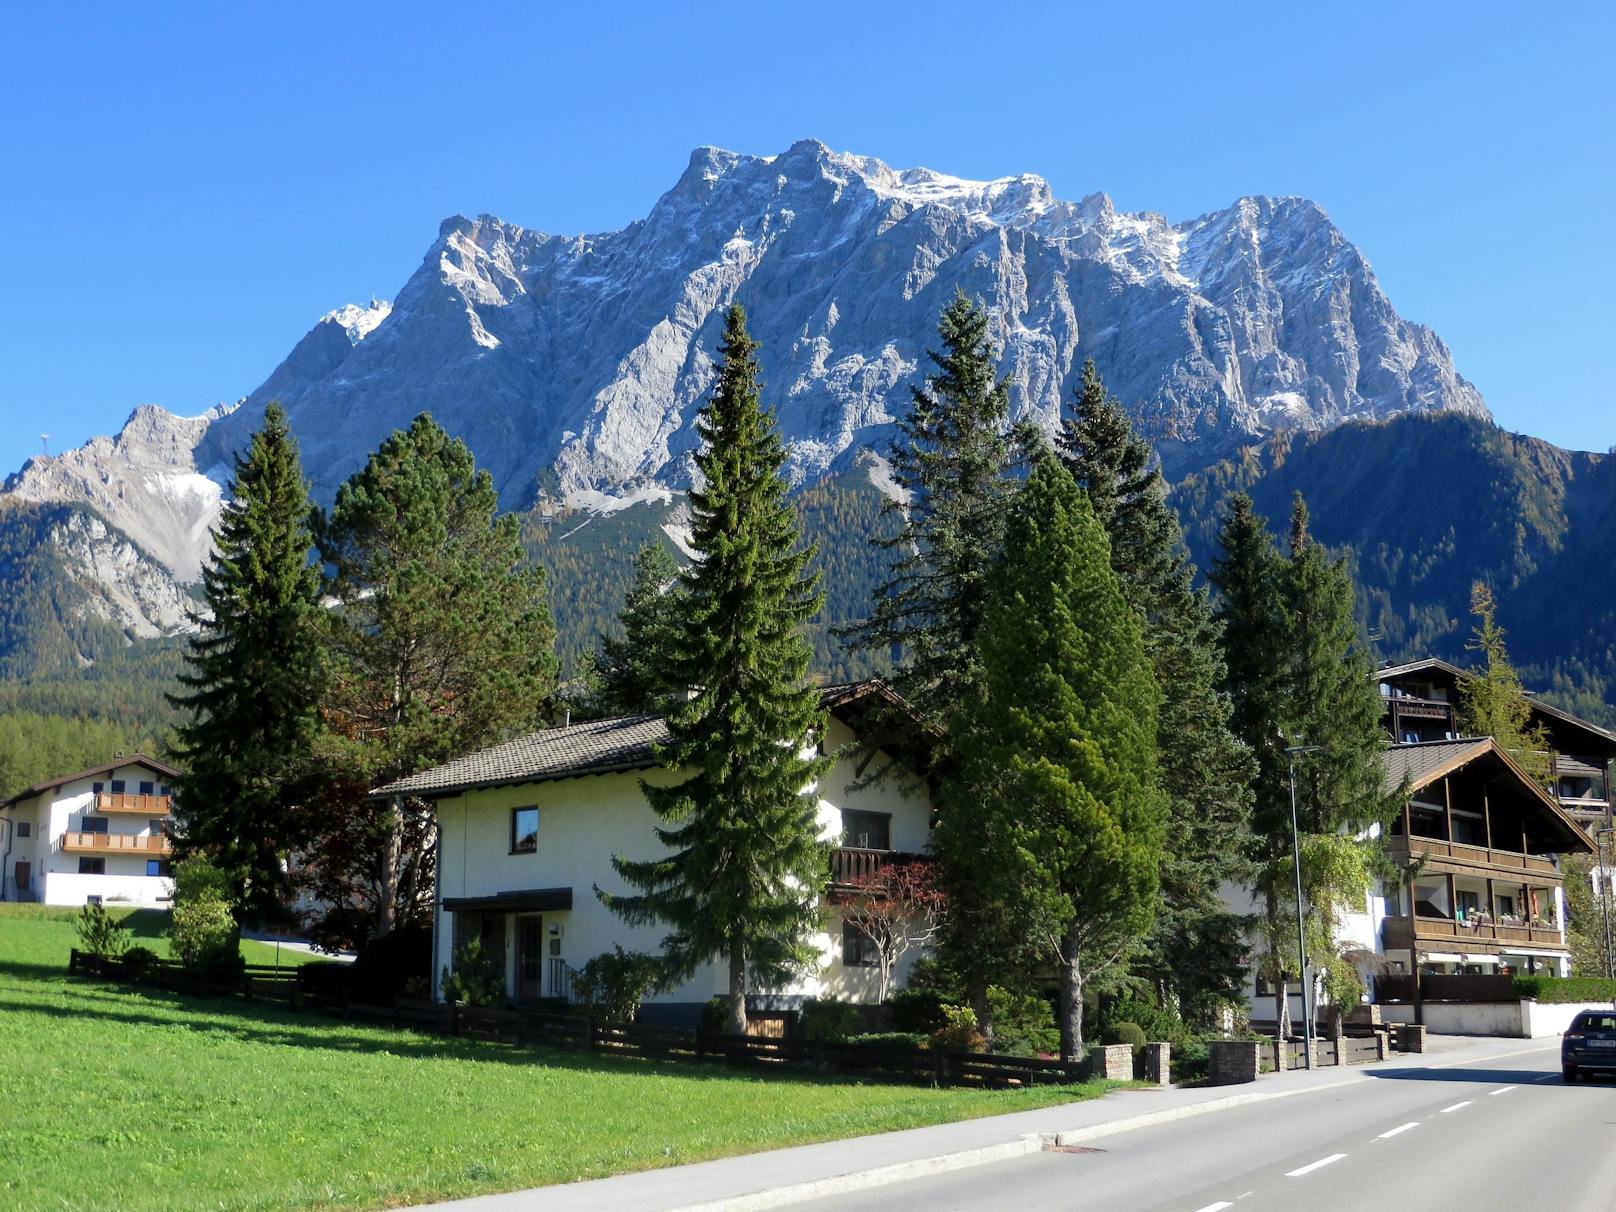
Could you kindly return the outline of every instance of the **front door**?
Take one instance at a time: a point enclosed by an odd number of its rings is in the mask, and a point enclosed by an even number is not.
[[[543,950],[542,917],[535,915],[526,915],[518,918],[517,955],[517,1000],[524,1002],[537,1000],[542,994]]]
[[[25,899],[30,890],[31,880],[31,862],[25,861],[18,861],[15,865],[15,884],[18,901]]]

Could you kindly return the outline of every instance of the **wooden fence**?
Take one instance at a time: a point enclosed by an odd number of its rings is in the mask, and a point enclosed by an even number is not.
[[[1363,1038],[1347,1036],[1332,1038],[1315,1038],[1313,1042],[1315,1067],[1368,1063],[1386,1058],[1390,1045],[1386,1032],[1377,1032]],[[1269,1040],[1262,1045],[1259,1053],[1261,1072],[1306,1069],[1306,1045],[1301,1039]]]
[[[202,974],[189,971],[174,961],[157,959],[137,964],[71,950],[69,973],[149,985],[170,992],[239,997],[281,1003],[294,1010],[312,1010],[423,1033],[663,1062],[718,1063],[760,1071],[794,1071],[920,1084],[995,1088],[1072,1084],[1090,1079],[1095,1069],[1092,1060],[1071,1064],[1062,1061],[910,1047],[771,1038],[595,1020],[577,1015],[404,1000],[382,1003],[352,999],[323,980],[310,980],[310,969],[248,965],[238,973]]]

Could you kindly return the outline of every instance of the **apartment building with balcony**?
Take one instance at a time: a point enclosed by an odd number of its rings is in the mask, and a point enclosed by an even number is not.
[[[172,900],[171,855],[168,827],[177,770],[145,755],[119,756],[109,763],[35,784],[0,802],[0,900],[78,906],[91,901],[141,907],[167,907]]]

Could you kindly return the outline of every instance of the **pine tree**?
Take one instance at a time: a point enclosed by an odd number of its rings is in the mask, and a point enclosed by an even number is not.
[[[965,704],[955,730],[962,757],[951,802],[973,804],[997,844],[982,858],[1001,898],[1017,906],[1024,929],[1059,964],[1061,1049],[1067,1060],[1083,1056],[1083,996],[1090,983],[1121,971],[1150,927],[1156,902],[1164,799],[1157,785],[1156,712],[1159,696],[1144,649],[1140,621],[1121,593],[1103,531],[1081,489],[1052,455],[1040,459],[1010,513],[1003,553],[993,568],[979,645],[985,691]]]
[[[1545,787],[1553,786],[1550,752],[1552,744],[1545,728],[1531,724],[1531,704],[1506,651],[1505,630],[1497,623],[1495,598],[1486,582],[1476,581],[1471,588],[1471,612],[1476,620],[1468,648],[1482,656],[1484,664],[1480,672],[1464,676],[1459,683],[1459,723],[1466,735],[1490,736],[1536,780]]]
[[[773,417],[760,406],[755,343],[747,333],[744,311],[736,304],[728,311],[715,390],[696,422],[703,445],[695,460],[700,486],[691,492],[692,544],[700,558],[682,575],[682,604],[671,649],[672,683],[699,689],[667,715],[669,739],[657,754],[664,767],[690,774],[675,786],[641,785],[662,824],[656,832],[668,853],[645,861],[613,856],[614,868],[639,894],[596,893],[631,924],[664,923],[663,978],[669,983],[689,978],[700,965],[722,956],[729,969],[728,1027],[744,1032],[749,981],[772,983],[813,961],[808,941],[829,874],[828,845],[820,840],[815,798],[804,790],[830,767],[830,759],[812,753],[828,724],[817,693],[806,681],[810,655],[802,627],[822,603],[814,578],[805,573],[814,550],[802,547],[782,474],[786,454]]]
[[[297,843],[297,803],[308,793],[324,672],[319,636],[318,572],[311,563],[310,502],[295,443],[282,408],[272,401],[245,454],[236,457],[213,554],[203,572],[203,596],[209,609],[188,649],[188,669],[178,676],[183,690],[169,701],[190,716],[177,730],[176,760],[185,772],[178,781],[176,814],[180,855],[205,854],[230,877],[239,912],[273,915],[283,910],[287,892],[283,860]]]
[[[1249,876],[1249,810],[1254,762],[1230,728],[1230,699],[1220,688],[1225,677],[1220,625],[1214,620],[1207,594],[1195,588],[1195,570],[1187,558],[1178,519],[1167,503],[1150,444],[1136,432],[1118,400],[1107,393],[1092,360],[1086,361],[1072,414],[1065,419],[1059,441],[1062,460],[1086,494],[1110,542],[1111,565],[1126,600],[1143,621],[1145,649],[1163,698],[1157,721],[1161,787],[1169,803],[1161,863],[1160,901],[1155,926],[1134,970],[1152,981],[1166,1004],[1176,1004],[1187,1017],[1207,1017],[1218,1003],[1238,998],[1244,971],[1241,918],[1227,909],[1218,892],[1225,879],[1243,883]]]
[[[661,710],[670,691],[678,688],[670,684],[671,653],[677,640],[678,620],[684,608],[678,584],[679,566],[664,544],[654,541],[644,544],[634,556],[634,577],[619,617],[622,635],[601,634],[598,641],[599,656],[596,665],[601,685],[592,705],[603,716],[651,713]]]
[[[325,589],[340,605],[327,616],[335,679],[324,709],[332,785],[375,786],[539,726],[544,706],[555,693],[554,635],[542,568],[528,560],[519,542],[515,517],[497,515],[497,498],[490,474],[477,469],[470,451],[423,413],[408,428],[387,438],[362,469],[339,488],[331,513],[319,519],[317,535],[321,556],[330,569]],[[365,833],[375,845],[360,863],[381,874],[375,928],[380,935],[423,906],[431,888],[432,854],[405,842],[420,833],[405,816],[424,817],[424,805],[356,802],[348,810],[378,816]],[[352,831],[332,821],[333,852],[352,853],[353,846],[334,844]]]
[[[901,523],[870,541],[893,556],[890,574],[877,591],[871,618],[844,633],[859,649],[892,658],[891,684],[913,712],[943,735],[932,758],[938,772],[955,761],[946,727],[958,705],[979,692],[982,675],[975,644],[982,622],[988,573],[1000,549],[1006,508],[1014,493],[1011,443],[1004,434],[1009,415],[1008,381],[998,378],[987,312],[957,291],[938,321],[941,350],[930,354],[936,370],[912,393],[909,414],[897,423],[898,437],[890,452],[892,473],[903,500],[888,501],[882,514]],[[962,978],[984,1034],[992,1041],[992,1017],[986,994],[989,983],[1015,968],[1021,932],[977,878],[975,825],[969,804],[960,806],[954,827],[933,839],[951,912],[939,949]]]

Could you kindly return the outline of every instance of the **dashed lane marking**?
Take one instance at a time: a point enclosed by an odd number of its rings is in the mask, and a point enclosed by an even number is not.
[[[1287,1173],[1286,1177],[1301,1177],[1346,1157],[1345,1153],[1336,1153]]]
[[[1509,1085],[1490,1092],[1490,1094],[1495,1096],[1504,1093],[1517,1089],[1518,1087],[1514,1085]]]
[[[1223,1212],[1233,1206],[1232,1202],[1228,1201],[1220,1201],[1205,1206],[1195,1211],[1198,1212]]]
[[[1393,1137],[1419,1126],[1418,1121],[1412,1121],[1403,1124],[1397,1127],[1382,1133],[1376,1138],[1381,1140]]]
[[[1445,1114],[1450,1113],[1470,1105],[1474,1100],[1465,1100],[1441,1109],[1441,1113]]]

